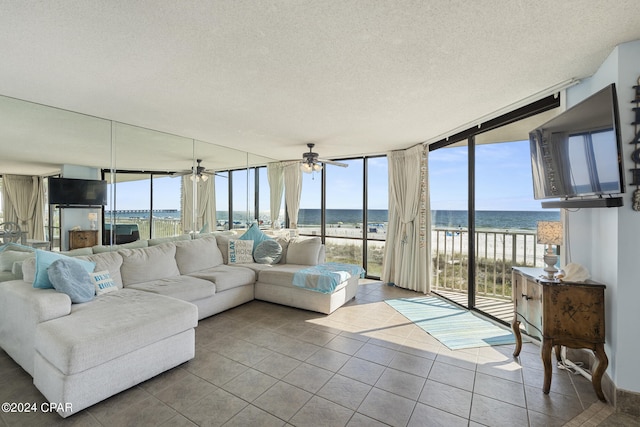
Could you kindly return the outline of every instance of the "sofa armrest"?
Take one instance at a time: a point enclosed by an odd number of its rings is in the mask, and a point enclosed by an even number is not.
[[[30,283],[19,280],[0,283],[0,346],[33,377],[33,369],[35,350],[35,334],[37,325],[43,322],[71,314],[71,301],[68,295],[58,292],[53,289],[35,289]]]

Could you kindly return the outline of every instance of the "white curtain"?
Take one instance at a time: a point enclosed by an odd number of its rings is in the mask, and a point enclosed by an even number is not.
[[[182,176],[181,201],[182,223],[184,232],[197,232],[207,225],[208,231],[215,231],[217,222],[216,215],[215,192],[215,177],[211,175],[207,181],[200,180],[194,181],[190,180],[193,175]],[[194,187],[196,194],[196,202],[194,207]]]
[[[431,267],[429,256],[430,246],[430,216],[427,177],[427,149],[422,145],[418,145],[407,150],[388,152],[389,194],[389,224],[386,241],[382,280],[386,283],[392,283],[399,287],[421,292],[428,293]]]
[[[287,212],[289,218],[290,228],[297,229],[298,221],[298,216],[302,187],[302,173],[300,169],[300,162],[295,161],[293,162],[284,163],[285,200]]]
[[[22,231],[28,233],[27,237],[31,239],[41,240],[45,240],[44,225],[44,193],[43,178],[35,176],[9,175],[3,175],[3,186],[4,222],[14,222],[18,223]]]
[[[267,163],[267,176],[270,189],[270,210],[271,228],[274,228],[278,220],[283,195],[284,185],[284,180],[283,171],[284,165],[280,162]]]

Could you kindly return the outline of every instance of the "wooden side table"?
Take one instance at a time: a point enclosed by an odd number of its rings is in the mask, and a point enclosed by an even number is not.
[[[69,230],[69,249],[71,250],[81,248],[90,247],[98,245],[98,230]]]
[[[518,356],[521,350],[522,342],[520,327],[522,323],[527,334],[542,341],[541,356],[544,367],[544,379],[543,392],[549,394],[552,374],[551,359],[551,350],[555,347],[557,360],[560,361],[560,346],[572,348],[587,348],[593,351],[597,359],[597,365],[592,375],[592,383],[599,400],[606,401],[601,386],[601,379],[608,365],[608,359],[604,350],[605,337],[604,310],[605,303],[604,298],[605,285],[591,281],[581,282],[563,282],[544,278],[542,269],[513,267],[512,275],[513,281],[514,315],[512,326],[516,341],[514,356]]]

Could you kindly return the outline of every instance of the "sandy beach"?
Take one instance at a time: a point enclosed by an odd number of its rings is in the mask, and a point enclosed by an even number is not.
[[[476,231],[476,251],[477,257],[509,262],[522,265],[543,266],[544,245],[536,243],[535,231],[529,230],[500,230],[482,229]],[[431,236],[431,249],[433,256],[437,253],[445,254],[449,257],[459,258],[460,254],[466,255],[468,251],[468,232],[464,229],[432,229]],[[352,243],[347,239],[361,239],[364,231],[360,228],[344,226],[336,227],[326,227],[326,236],[330,244],[347,244]],[[386,230],[381,227],[375,228],[375,233],[370,226],[367,236],[369,245],[377,245],[384,246],[386,237]],[[320,235],[320,227],[306,227],[298,229],[301,235]],[[330,237],[340,237],[335,239]]]

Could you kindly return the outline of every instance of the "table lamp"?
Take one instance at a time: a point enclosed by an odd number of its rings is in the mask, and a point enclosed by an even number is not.
[[[544,270],[547,274],[547,278],[553,279],[558,270],[554,267],[558,260],[558,256],[554,252],[553,245],[561,245],[563,242],[563,234],[562,223],[558,221],[539,221],[537,224],[537,243],[547,245],[546,251],[543,258],[546,265]]]

